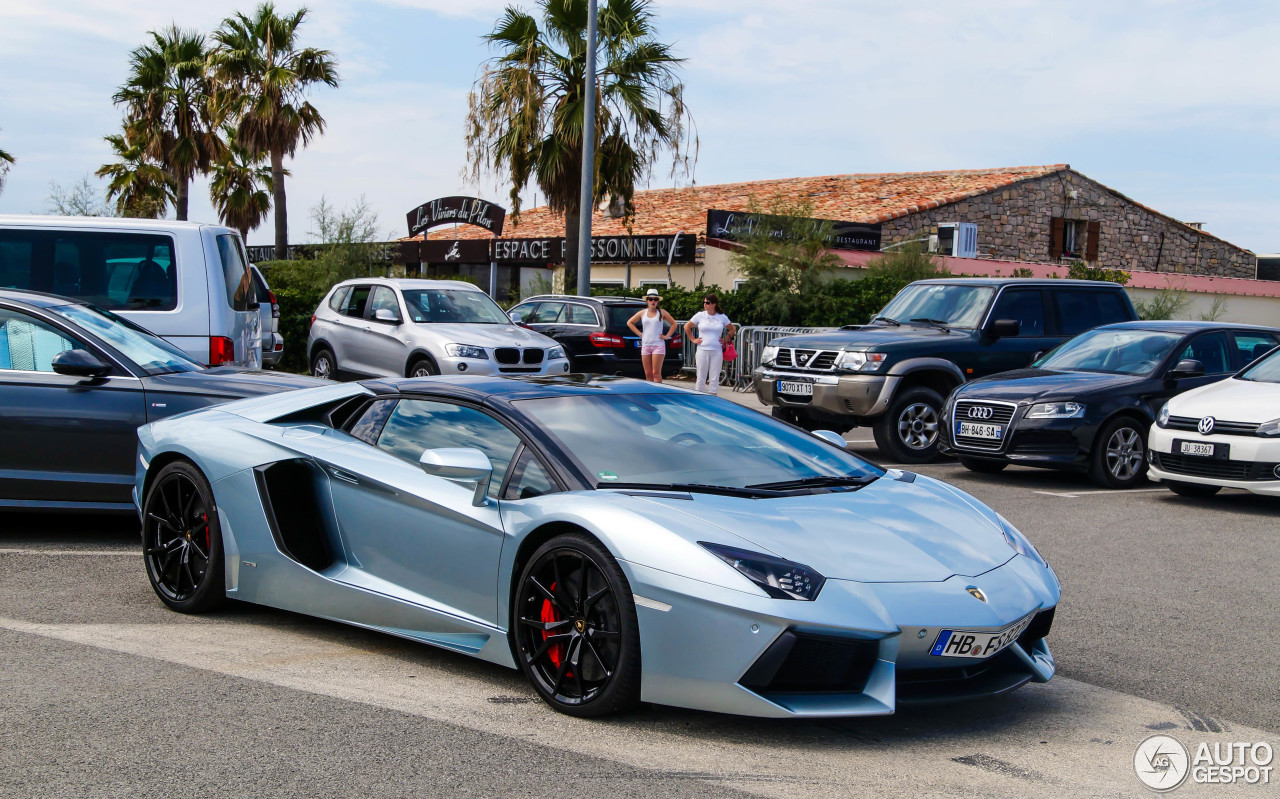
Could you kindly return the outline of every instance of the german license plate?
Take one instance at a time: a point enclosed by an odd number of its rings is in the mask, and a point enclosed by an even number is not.
[[[956,435],[960,437],[968,437],[995,440],[1002,440],[1003,430],[1002,425],[958,421]]]
[[[813,396],[813,383],[791,381],[777,381],[777,393],[805,396]]]
[[[1017,639],[1030,623],[1034,615],[1034,613],[998,632],[981,632],[945,629],[940,632],[930,652],[932,656],[975,658],[986,658],[999,652]]]
[[[1186,441],[1181,441],[1180,454],[1203,457],[1215,457],[1215,445],[1211,443],[1205,443]]]

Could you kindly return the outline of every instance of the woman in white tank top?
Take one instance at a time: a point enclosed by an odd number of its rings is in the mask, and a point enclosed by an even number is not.
[[[628,321],[627,325],[635,334],[641,336],[641,358],[645,373],[645,380],[662,383],[662,367],[666,351],[665,343],[677,329],[674,318],[666,311],[659,307],[661,297],[656,289],[650,288],[645,297],[647,307],[633,315]],[[664,324],[669,325],[669,333],[663,334]],[[642,325],[642,330],[636,327],[637,321]]]

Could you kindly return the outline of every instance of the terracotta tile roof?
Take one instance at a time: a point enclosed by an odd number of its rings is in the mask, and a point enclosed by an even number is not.
[[[712,208],[735,211],[747,211],[753,198],[762,204],[776,195],[812,202],[815,217],[845,221],[875,223],[930,209],[1017,183],[1070,168],[1065,164],[974,170],[860,174],[782,179],[642,191],[635,194],[636,213],[631,230],[597,210],[593,220],[593,235],[649,235],[672,234],[678,230],[705,235],[707,210]],[[503,232],[503,238],[564,236],[564,219],[544,206],[523,211],[518,226],[509,218]],[[489,234],[478,228],[460,225],[455,232],[452,228],[439,228],[429,233],[430,239],[487,238]]]

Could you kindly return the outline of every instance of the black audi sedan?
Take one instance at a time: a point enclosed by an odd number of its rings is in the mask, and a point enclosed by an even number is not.
[[[973,472],[997,472],[1012,464],[1085,472],[1103,488],[1130,488],[1146,480],[1146,436],[1161,406],[1175,394],[1226,378],[1280,344],[1280,329],[1211,322],[1152,321],[1119,323],[1096,328],[1068,340],[1024,369],[1000,373],[965,384],[952,393],[944,406],[940,446]]]
[[[159,418],[225,401],[325,384],[312,378],[276,372],[238,370],[233,367],[206,368],[163,339],[125,319],[81,301],[37,292],[0,289],[0,508],[32,510],[135,511],[131,499],[137,448],[136,428]]]

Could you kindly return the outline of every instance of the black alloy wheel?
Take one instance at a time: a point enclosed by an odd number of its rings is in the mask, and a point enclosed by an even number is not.
[[[148,491],[143,513],[143,548],[148,577],[157,595],[169,608],[186,613],[198,613],[214,609],[225,602],[224,569],[221,535],[211,489],[206,479],[191,463],[180,461],[165,466],[155,478]]]
[[[894,462],[908,464],[927,463],[937,458],[943,397],[934,390],[920,386],[905,391],[891,402],[887,411],[874,422],[873,435],[878,448]]]
[[[1146,483],[1147,464],[1146,459],[1146,439],[1144,425],[1132,417],[1121,417],[1106,424],[1094,442],[1090,475],[1095,484],[1105,488],[1126,489]]]
[[[317,350],[312,360],[311,369],[312,376],[323,379],[329,379],[334,380],[338,379],[338,371],[336,359],[332,351],[326,348],[322,348]]]
[[[522,571],[513,607],[513,626],[519,664],[541,697],[555,709],[573,716],[596,717],[627,710],[638,703],[640,683],[640,648],[635,606],[625,576],[612,556],[595,540],[583,534],[567,534],[555,537],[539,547]]]
[[[1204,498],[1212,496],[1218,493],[1222,487],[1213,485],[1166,480],[1163,484],[1167,487],[1174,493],[1180,496],[1194,498]]]

